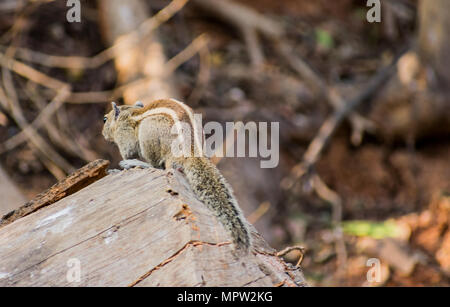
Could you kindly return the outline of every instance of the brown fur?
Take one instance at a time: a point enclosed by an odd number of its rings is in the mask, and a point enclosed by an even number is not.
[[[142,108],[134,108],[132,112],[132,116],[135,116],[143,114],[148,111],[152,109],[161,108],[169,108],[173,110],[177,115],[181,122],[182,121],[190,124],[190,120],[188,115],[184,109],[175,102],[173,100],[167,99],[161,99],[153,102]],[[193,112],[191,108],[188,107],[191,112]]]

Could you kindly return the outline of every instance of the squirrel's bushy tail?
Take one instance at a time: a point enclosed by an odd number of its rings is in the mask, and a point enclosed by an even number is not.
[[[231,235],[235,245],[239,249],[244,250],[248,250],[251,244],[250,233],[247,222],[241,211],[231,188],[214,164],[209,159],[202,157],[192,157],[183,160],[183,170],[190,185],[196,195],[216,216],[224,227]]]

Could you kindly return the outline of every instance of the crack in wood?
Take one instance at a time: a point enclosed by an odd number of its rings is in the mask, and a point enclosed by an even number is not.
[[[262,276],[253,280],[242,285],[241,286],[241,287],[245,287],[264,278],[270,275],[264,273],[264,276]]]
[[[257,254],[271,257],[276,260],[275,261],[279,263],[283,266],[283,270],[285,274],[289,277],[274,285],[274,287],[279,287],[285,285],[289,286],[290,287],[294,287],[298,286],[298,284],[295,280],[295,275],[291,272],[300,271],[301,271],[301,267],[297,266],[293,268],[288,265],[283,259],[279,257],[277,252],[271,253],[266,252],[258,250],[259,249],[254,249],[254,253],[252,254],[257,255]]]
[[[215,243],[200,241],[190,240],[192,241],[187,242],[184,246],[177,251],[171,256],[163,261],[159,264],[144,274],[136,280],[128,285],[128,287],[133,287],[135,286],[144,280],[148,277],[155,271],[176,259],[176,257],[182,253],[186,250],[191,246],[195,247],[198,246],[205,245],[222,247],[221,246],[229,245],[232,243],[230,242],[225,242]]]

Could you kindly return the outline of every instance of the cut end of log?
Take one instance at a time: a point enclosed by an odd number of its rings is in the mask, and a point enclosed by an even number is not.
[[[237,256],[228,233],[209,210],[194,195],[182,174],[172,170],[136,169],[118,172],[105,176],[84,176],[84,182],[96,181],[68,195],[72,189],[66,183],[83,169],[91,169],[86,166],[49,190],[49,194],[37,198],[2,221],[0,232],[0,286],[306,286],[301,269],[285,263],[252,227],[253,248],[247,255]],[[96,161],[98,174],[106,174],[107,161]]]

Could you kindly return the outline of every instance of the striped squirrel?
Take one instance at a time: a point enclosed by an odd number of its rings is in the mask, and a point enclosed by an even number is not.
[[[215,215],[224,227],[231,235],[235,248],[239,250],[248,251],[251,245],[250,233],[247,222],[244,217],[231,188],[214,164],[206,156],[196,154],[196,145],[201,146],[203,139],[203,132],[200,141],[197,137],[196,128],[192,109],[185,104],[174,99],[161,99],[153,102],[144,107],[143,103],[137,102],[134,106],[126,105],[118,106],[112,101],[112,109],[104,118],[104,125],[102,133],[106,140],[116,144],[124,160],[120,162],[120,166],[126,169],[137,166],[144,167],[152,166],[157,168],[176,169],[182,172],[196,195]],[[195,131],[183,136],[190,138],[191,147],[190,154],[181,156],[173,154],[172,145],[177,136],[173,133],[173,127],[180,123],[187,124],[190,131]]]

